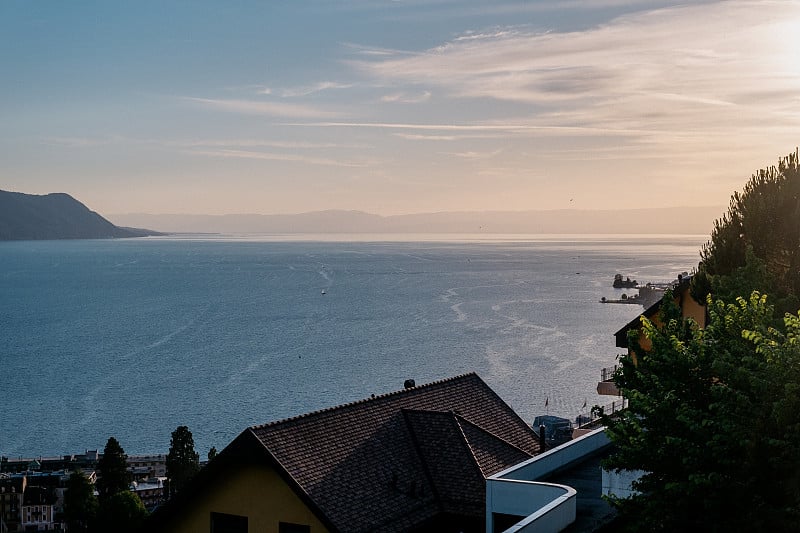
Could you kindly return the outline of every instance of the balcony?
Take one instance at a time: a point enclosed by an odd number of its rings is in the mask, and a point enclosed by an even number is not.
[[[618,369],[618,365],[614,365],[613,367],[607,368],[603,368],[601,371],[601,380],[597,386],[597,394],[603,395],[620,396],[621,394],[613,380],[614,375]]]
[[[583,512],[579,507],[576,489],[565,483],[573,481],[563,475],[566,471],[583,463],[609,447],[610,443],[605,431],[601,428],[492,476],[487,479],[486,513],[486,531],[491,533],[502,530],[506,533],[554,532],[560,531],[576,521]],[[600,466],[594,466],[598,480],[595,498],[600,499]],[[509,526],[499,526],[499,522],[508,522],[510,517],[517,517],[518,521]],[[564,483],[540,482],[539,479],[564,480]],[[560,472],[562,476],[552,477]]]

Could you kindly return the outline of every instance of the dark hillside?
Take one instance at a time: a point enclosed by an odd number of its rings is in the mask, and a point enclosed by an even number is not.
[[[115,238],[134,237],[159,234],[153,231],[118,227],[67,194],[63,193],[55,193],[43,195],[34,195],[0,190],[0,240],[37,240]]]

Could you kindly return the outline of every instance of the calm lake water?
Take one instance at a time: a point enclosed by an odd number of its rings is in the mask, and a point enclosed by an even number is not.
[[[400,389],[408,377],[420,384],[474,370],[527,421],[545,413],[574,418],[583,406],[613,400],[594,393],[601,368],[615,363],[614,332],[642,311],[641,306],[600,304],[601,297],[619,298],[624,291],[610,287],[615,272],[646,282],[665,282],[696,266],[704,236],[538,236],[473,240],[449,237],[423,242],[325,242],[309,238],[233,236],[0,243],[0,454],[13,457],[65,454],[103,447],[109,436],[115,436],[129,454],[167,453],[171,432],[179,425],[189,425],[202,458],[211,446],[221,449],[246,427]]]

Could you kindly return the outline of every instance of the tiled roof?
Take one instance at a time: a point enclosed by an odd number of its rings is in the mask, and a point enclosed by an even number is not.
[[[490,433],[466,420],[461,420],[462,430],[484,478],[491,476],[515,464],[525,461],[538,452],[538,440],[536,441],[537,451],[531,451],[526,445],[526,451],[498,436]]]
[[[423,462],[424,472],[433,489],[441,510],[454,513],[480,516],[485,505],[485,479],[465,438],[457,416],[452,412],[443,412],[403,410],[417,453]]]
[[[484,477],[539,453],[538,441],[534,431],[474,373],[452,378],[248,429],[261,443],[278,465],[334,527],[343,531],[407,531],[441,513],[468,514],[482,513],[485,494]]]

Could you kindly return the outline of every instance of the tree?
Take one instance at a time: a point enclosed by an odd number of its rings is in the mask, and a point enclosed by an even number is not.
[[[199,454],[195,451],[193,437],[191,432],[187,426],[179,426],[176,430],[172,432],[169,452],[166,459],[167,476],[169,479],[169,493],[173,494],[181,490],[186,484],[199,470]]]
[[[209,462],[216,457],[218,453],[216,447],[212,446],[207,455],[208,460]]]
[[[800,305],[797,295],[800,295],[800,159],[796,152],[779,160],[778,165],[754,173],[741,193],[733,193],[727,212],[715,223],[710,240],[702,249],[698,273],[693,279],[693,297],[702,302],[710,292],[715,298],[731,301],[740,296],[747,298],[752,288],[771,295],[779,318],[786,312],[794,313]],[[745,287],[733,281],[737,278],[746,280]]]
[[[612,500],[631,530],[666,531],[783,531],[796,528],[800,515],[800,458],[796,451],[800,445],[800,315],[786,315],[781,331],[773,327],[773,311],[765,296],[755,292],[747,300],[740,298],[733,304],[709,300],[709,322],[704,330],[681,318],[679,309],[668,296],[663,300],[659,326],[644,318],[641,329],[653,345],[649,352],[642,350],[634,333],[628,339],[639,362],[630,354],[621,357],[621,367],[614,379],[629,403],[629,408],[614,417],[604,416],[615,450],[604,466],[616,470],[642,470],[646,472],[634,486],[641,494],[628,499]]]
[[[101,505],[110,497],[120,492],[128,490],[131,479],[130,474],[127,469],[127,456],[119,443],[114,437],[110,437],[104,449],[103,455],[98,464],[98,473],[97,488]]]
[[[141,500],[136,494],[129,490],[124,490],[117,493],[107,499],[101,506],[99,516],[99,525],[101,531],[112,531],[122,533],[142,531],[141,530],[148,513]]]
[[[73,471],[69,477],[64,495],[64,512],[67,529],[71,532],[84,533],[90,531],[95,521],[98,511],[98,501],[94,494],[94,488],[91,482],[80,471]]]

